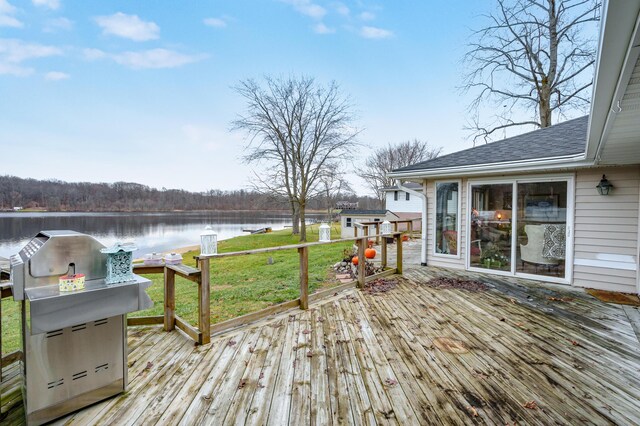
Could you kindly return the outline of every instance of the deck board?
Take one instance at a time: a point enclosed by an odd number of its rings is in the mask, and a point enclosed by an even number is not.
[[[617,305],[606,304],[580,291],[522,280],[434,268],[407,268],[397,287],[386,294],[371,295],[352,288],[329,299],[315,303],[308,311],[293,310],[212,338],[211,345],[197,346],[177,330],[166,334],[159,326],[129,327],[129,391],[57,420],[55,425],[123,424],[127,425],[262,424],[377,424],[490,425],[519,424],[640,424],[640,345],[634,328],[637,314]],[[16,425],[25,423],[21,400],[19,363],[3,367],[1,424]],[[470,277],[488,283],[490,290],[474,292],[429,287],[426,283],[435,276]],[[465,353],[449,353],[434,343],[439,338],[456,339],[469,350]]]

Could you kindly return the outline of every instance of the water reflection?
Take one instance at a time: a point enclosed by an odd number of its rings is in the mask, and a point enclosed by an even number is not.
[[[243,234],[242,229],[254,229],[269,226],[275,230],[282,229],[291,223],[290,217],[280,212],[179,212],[175,213],[0,213],[0,256],[7,257],[17,252],[34,236],[41,230],[68,229],[89,234],[96,237],[106,246],[118,241],[134,240],[138,247],[136,257],[153,252],[163,252],[176,248],[199,244],[199,236],[206,225],[211,225],[217,234],[219,240],[226,239]]]

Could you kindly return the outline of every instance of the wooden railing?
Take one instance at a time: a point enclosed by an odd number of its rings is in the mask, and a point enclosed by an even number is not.
[[[209,276],[210,272],[208,259],[203,259],[196,268],[183,265],[150,266],[142,265],[134,265],[134,273],[139,274],[145,274],[164,273],[164,315],[160,316],[133,317],[126,319],[129,326],[140,325],[163,324],[164,331],[172,331],[177,327],[199,344],[206,344],[210,342],[210,305],[209,301],[210,289],[210,281]],[[176,275],[198,284],[198,327],[193,326],[176,314],[175,291],[175,279]]]
[[[388,250],[386,238],[383,238],[383,244],[381,252],[381,265],[388,269],[383,272],[374,276],[367,277],[365,272],[366,262],[362,261],[358,262],[357,271],[357,280],[310,295],[308,281],[308,261],[310,248],[321,245],[336,244],[351,241],[355,242],[358,247],[359,258],[364,256],[369,236],[364,236],[334,240],[326,242],[318,242],[272,247],[195,257],[199,261],[206,259],[214,260],[227,257],[269,253],[287,250],[297,250],[299,254],[300,274],[300,295],[298,299],[274,305],[262,310],[225,321],[212,326],[211,331],[213,335],[267,316],[296,307],[304,310],[308,309],[309,302],[331,295],[338,291],[356,286],[362,288],[367,281],[386,275],[390,275],[395,273],[402,274],[402,232],[395,232],[385,236],[396,240],[397,255],[395,268],[388,268],[387,254]]]
[[[380,238],[381,234],[380,229],[382,222],[378,221],[370,221],[368,222],[354,222],[354,236],[358,238],[359,230],[362,230],[364,236],[369,236],[369,227],[373,226],[375,228],[375,232],[376,244],[380,244]],[[393,227],[393,232],[399,232],[399,224],[407,224],[407,229],[406,233],[411,237],[413,237],[413,222],[420,220],[420,218],[416,218],[412,219],[400,220],[389,221]]]
[[[209,344],[211,335],[222,332],[273,314],[297,307],[304,310],[308,309],[311,301],[318,300],[348,288],[357,287],[363,288],[367,281],[395,273],[403,274],[402,241],[403,232],[395,232],[383,236],[381,248],[381,266],[386,269],[381,273],[366,277],[366,262],[362,260],[357,265],[357,280],[311,294],[309,294],[308,267],[310,249],[316,246],[341,243],[352,241],[357,244],[359,257],[363,259],[369,237],[380,237],[380,235],[368,235],[325,242],[316,242],[225,253],[207,256],[196,256],[197,268],[181,265],[147,266],[135,264],[133,271],[137,274],[164,274],[164,286],[163,315],[155,316],[131,317],[127,319],[127,326],[146,325],[163,325],[165,332],[178,328],[199,344]],[[299,254],[299,267],[300,293],[297,299],[271,306],[265,309],[225,321],[212,326],[210,307],[210,262],[220,258],[276,252],[285,250],[297,250]],[[198,326],[193,326],[176,314],[176,304],[175,279],[176,275],[186,279],[197,284],[198,298]],[[396,242],[396,261],[395,268],[388,268],[388,238],[393,238]],[[22,351],[16,351],[2,357],[0,366],[8,364],[22,358]],[[2,299],[12,297],[12,287],[3,282],[0,286],[0,295]],[[0,330],[2,325],[2,311],[0,302]],[[0,332],[0,351],[2,345]]]

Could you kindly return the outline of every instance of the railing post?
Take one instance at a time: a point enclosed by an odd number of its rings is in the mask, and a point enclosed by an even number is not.
[[[402,270],[403,259],[402,258],[402,244],[403,234],[399,234],[398,236],[397,234],[397,238],[396,249],[397,247],[396,264],[397,274],[402,275],[403,271]]]
[[[199,329],[201,333],[201,344],[208,344],[210,341],[210,284],[210,258],[202,258],[197,261],[200,271],[200,278],[198,282],[198,295],[199,317]]]
[[[358,273],[358,287],[363,289],[365,285],[366,273],[366,261],[365,252],[368,238],[366,236],[359,240],[358,241],[358,265],[357,269]]]
[[[387,239],[384,235],[382,238],[381,245],[381,266],[382,268],[386,268],[387,264]]]
[[[354,237],[358,238],[358,228],[355,224],[355,221],[353,225],[352,225],[354,229]]]
[[[378,221],[375,225],[376,237],[376,244],[379,244],[380,242],[380,224]]]
[[[300,263],[300,308],[304,310],[308,310],[308,248],[309,247],[306,246],[298,248]]]
[[[413,221],[409,221],[408,224],[408,228],[409,236],[412,240],[413,238]]]
[[[175,324],[175,271],[165,267],[164,270],[164,331],[170,331],[174,330]]]
[[[393,223],[393,228],[394,232],[398,232],[398,223],[399,222],[395,221]]]

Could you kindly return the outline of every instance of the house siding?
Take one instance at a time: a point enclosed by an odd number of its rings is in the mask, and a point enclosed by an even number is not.
[[[394,201],[394,191],[386,191],[386,203],[385,205],[387,209],[395,213],[415,213],[420,215],[422,211],[422,198],[417,196],[413,194],[410,194],[410,199],[408,202],[406,199],[406,192],[398,190],[398,201]]]
[[[371,222],[375,221],[377,219],[381,221],[388,220],[395,220],[395,217],[391,218],[389,215],[385,216],[371,216],[351,215],[345,214],[341,216],[341,238],[350,238],[354,237],[354,223]],[[346,220],[348,217],[352,218],[352,227],[346,227]],[[375,234],[375,227],[370,226],[369,232],[371,235]]]
[[[435,193],[436,181],[428,181],[427,186],[427,197],[428,201],[427,220],[428,227],[427,230],[427,261],[428,265],[458,269],[465,269],[466,265],[465,257],[466,253],[466,225],[467,179],[462,179],[459,198],[461,205],[460,230],[461,234],[459,256],[443,256],[434,254],[434,227],[436,200]]]
[[[574,242],[574,263],[573,286],[637,293],[638,237],[638,223],[640,200],[640,166],[629,166],[580,170],[576,171]],[[600,196],[595,188],[604,173],[615,188],[609,196]]]

